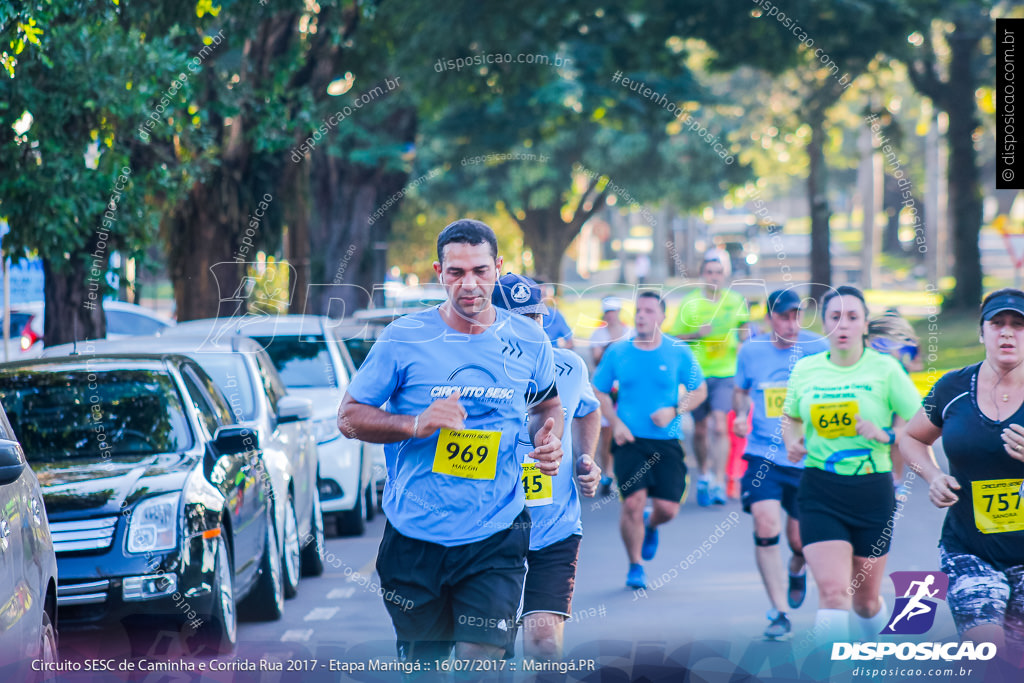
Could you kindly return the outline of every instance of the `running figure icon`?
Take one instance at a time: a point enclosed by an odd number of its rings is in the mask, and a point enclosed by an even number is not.
[[[945,600],[949,589],[949,578],[945,573],[934,571],[897,571],[890,574],[895,590],[896,598],[889,622],[880,632],[884,635],[918,635],[926,633],[933,626],[937,611],[938,602]]]
[[[905,597],[909,599],[904,608],[891,622],[887,628],[894,631],[895,624],[905,617],[907,621],[916,616],[931,613],[934,609],[934,604],[921,601],[926,597],[934,597],[940,592],[938,588],[933,591],[928,589],[934,582],[934,575],[930,574],[923,580],[911,582]],[[911,594],[916,585],[916,594]]]

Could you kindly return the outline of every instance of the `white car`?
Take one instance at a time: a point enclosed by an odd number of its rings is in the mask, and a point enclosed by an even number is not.
[[[334,518],[340,535],[361,535],[365,529],[365,522],[373,518],[377,508],[377,490],[372,469],[374,446],[343,436],[337,426],[337,409],[348,386],[353,366],[347,350],[335,331],[337,322],[325,316],[295,315],[267,316],[249,315],[233,318],[200,320],[181,323],[164,334],[203,336],[211,345],[236,334],[253,338],[266,350],[290,394],[310,399],[314,405],[313,426],[319,453],[319,492],[324,519]]]
[[[44,343],[44,302],[30,302],[11,305],[11,344],[8,352],[10,361],[34,358],[42,354]],[[144,335],[154,335],[173,325],[172,321],[164,318],[149,308],[121,301],[103,300],[103,307],[106,317],[107,339]]]

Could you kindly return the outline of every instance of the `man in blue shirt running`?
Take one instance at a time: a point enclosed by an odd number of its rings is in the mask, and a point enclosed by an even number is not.
[[[532,450],[527,419],[519,438],[517,452],[523,463],[523,486],[532,520],[532,527],[523,605],[524,656],[536,659],[557,661],[562,656],[565,619],[571,617],[571,604],[582,533],[581,506],[571,466],[562,466],[555,478],[540,473],[528,454]],[[597,443],[601,421],[598,401],[590,384],[587,366],[580,356],[568,349],[556,348],[554,352],[557,390],[565,413],[562,441],[563,454],[571,454],[583,495],[593,497],[602,476],[592,456]],[[547,306],[542,302],[541,287],[527,277],[511,273],[501,277],[492,297],[494,305],[530,318],[540,325]]]
[[[800,607],[806,594],[806,570],[799,533],[798,511],[796,498],[803,464],[794,465],[788,460],[781,433],[781,418],[787,383],[794,366],[802,357],[828,350],[827,339],[801,329],[800,320],[802,300],[793,290],[776,290],[767,299],[770,333],[751,337],[738,352],[733,401],[736,416],[733,427],[736,436],[747,439],[745,454],[747,468],[741,483],[742,508],[753,516],[756,562],[772,606],[768,613],[769,624],[764,633],[767,638],[786,636],[792,630],[785,609]],[[782,508],[787,512],[786,534],[793,554],[789,562],[789,588],[787,594],[778,544],[782,528]],[[751,410],[753,414],[752,427],[748,430],[748,420]]]
[[[707,388],[702,372],[689,347],[660,331],[665,318],[665,304],[657,292],[643,291],[637,297],[634,337],[614,343],[608,348],[595,372],[594,383],[603,413],[607,414],[613,429],[614,471],[623,502],[620,523],[620,530],[630,563],[626,584],[633,589],[646,588],[646,576],[640,560],[653,560],[658,544],[657,526],[671,520],[677,514],[686,490],[686,468],[679,430],[680,414],[698,407],[706,398]],[[609,393],[617,379],[619,386],[617,407],[613,404]],[[648,519],[644,512],[648,496],[653,500],[653,508]]]
[[[557,392],[552,348],[541,328],[528,319],[491,306],[491,297],[502,263],[493,231],[481,222],[464,219],[447,226],[438,237],[436,271],[449,298],[442,305],[397,319],[382,332],[351,383],[339,409],[338,428],[348,437],[385,445],[388,475],[382,502],[388,520],[378,554],[377,567],[387,607],[396,631],[398,655],[403,661],[447,659],[454,648],[458,660],[498,659],[513,651],[530,537],[530,519],[521,482],[522,460],[516,453],[516,439],[525,414],[530,411],[531,456],[540,472],[553,477],[559,472],[563,415]]]

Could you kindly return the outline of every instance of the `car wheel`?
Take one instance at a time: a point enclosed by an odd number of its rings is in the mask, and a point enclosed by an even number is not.
[[[44,608],[42,618],[38,656],[40,671],[29,678],[39,683],[56,681],[56,666],[59,661],[57,646],[57,633],[49,614]]]
[[[284,576],[284,593],[286,598],[294,598],[299,588],[300,572],[300,559],[301,551],[298,524],[295,509],[294,498],[290,495],[285,517],[285,534],[282,561]]]
[[[336,514],[338,536],[361,536],[365,531],[365,519],[363,509],[363,505],[364,495],[361,493],[356,496],[356,502],[355,507],[351,510],[340,512]]]
[[[285,594],[284,573],[281,552],[272,518],[268,515],[265,548],[260,562],[259,575],[256,584],[239,607],[245,618],[260,621],[275,621],[283,617]]]
[[[210,612],[202,621],[194,637],[200,651],[192,654],[201,654],[205,651],[216,654],[229,653],[233,651],[237,642],[237,619],[234,586],[234,575],[233,566],[228,549],[225,530],[222,526],[217,540],[214,579]]]
[[[371,482],[366,486],[364,504],[366,521],[371,521],[375,518],[377,510],[376,493],[376,489],[375,482]]]
[[[302,550],[301,563],[301,568],[303,576],[321,576],[324,571],[325,536],[323,517],[318,489],[314,488],[312,516],[310,528],[312,537]]]

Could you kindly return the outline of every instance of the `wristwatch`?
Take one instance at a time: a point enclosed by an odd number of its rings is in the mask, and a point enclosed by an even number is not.
[[[894,444],[896,440],[895,434],[893,429],[889,428],[884,428],[883,430],[889,437],[886,443],[890,445]]]

